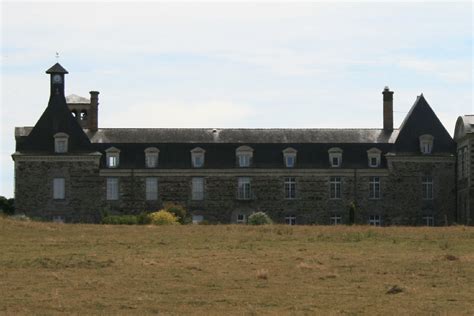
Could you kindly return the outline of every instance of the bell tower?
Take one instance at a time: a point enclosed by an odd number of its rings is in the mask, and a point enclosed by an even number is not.
[[[68,74],[68,71],[62,67],[59,63],[57,63],[54,65],[45,72],[50,75],[51,79],[50,77],[51,96],[58,95],[64,96],[65,84],[64,80],[65,78],[65,74]]]

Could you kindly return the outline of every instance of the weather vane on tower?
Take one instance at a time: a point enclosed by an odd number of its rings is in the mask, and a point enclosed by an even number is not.
[[[55,56],[57,61],[59,60],[59,52],[56,51],[56,52]]]

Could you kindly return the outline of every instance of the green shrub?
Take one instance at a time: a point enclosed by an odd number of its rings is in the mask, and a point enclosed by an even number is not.
[[[249,216],[248,220],[248,224],[253,225],[259,225],[272,224],[272,220],[270,218],[266,213],[262,212],[256,212]]]
[[[149,214],[145,213],[140,213],[142,214],[137,215],[137,220],[139,225],[146,225],[151,223],[151,220]]]
[[[178,220],[179,220],[174,214],[165,210],[160,210],[160,211],[149,214],[149,216],[151,224],[158,225],[169,225],[180,224]]]
[[[102,219],[102,223],[104,224],[115,225],[135,225],[139,224],[138,216],[130,215],[110,215],[112,216],[107,216]]]
[[[165,211],[169,212],[175,215],[178,219],[178,220],[181,224],[185,224],[186,216],[186,209],[181,205],[176,203],[170,202],[166,202],[163,207]]]

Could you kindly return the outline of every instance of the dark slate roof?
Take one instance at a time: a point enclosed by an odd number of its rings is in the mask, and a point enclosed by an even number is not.
[[[431,134],[434,138],[433,153],[453,153],[455,149],[455,142],[440,121],[422,94],[416,98],[417,99],[402,123],[399,130],[398,136],[395,143],[395,151],[400,152],[419,152],[419,136],[426,134]]]
[[[68,71],[64,68],[58,63],[57,63],[54,65],[45,72],[48,74],[58,73],[61,74],[68,74]]]
[[[26,137],[21,137],[17,143],[17,151],[31,151],[54,152],[54,134],[62,132],[69,135],[69,152],[86,152],[92,150],[91,144],[89,139],[84,132],[77,121],[72,115],[67,106],[64,95],[60,94],[52,94],[47,107],[36,124],[31,130]]]
[[[389,143],[393,143],[398,135],[398,130],[388,132],[381,129],[234,129],[230,128],[226,129],[186,128],[103,128],[95,132],[87,132],[92,143],[221,143],[255,144],[255,143],[278,144],[301,143],[320,143],[324,144],[333,143],[368,143],[372,144]]]

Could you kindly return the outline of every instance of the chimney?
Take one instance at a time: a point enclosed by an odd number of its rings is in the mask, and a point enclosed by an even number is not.
[[[90,91],[90,111],[88,119],[89,119],[89,130],[93,132],[97,131],[98,129],[98,103],[99,105],[98,98],[99,92],[97,91]]]
[[[382,91],[383,97],[383,129],[386,131],[393,131],[393,96],[394,92],[389,90],[389,86],[385,86],[383,93]]]

